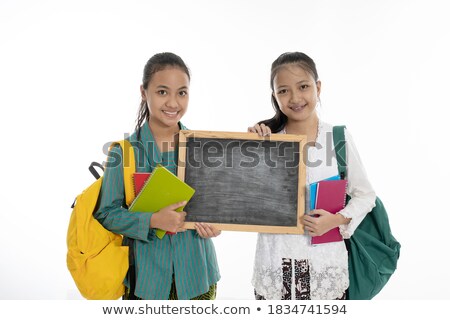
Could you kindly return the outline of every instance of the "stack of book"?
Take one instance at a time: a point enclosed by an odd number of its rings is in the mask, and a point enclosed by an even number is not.
[[[157,166],[152,173],[135,173],[133,177],[135,192],[136,196],[129,208],[129,211],[134,212],[156,212],[174,203],[185,201],[189,201],[195,192],[195,190],[163,166]],[[167,232],[158,228],[155,233],[158,238],[162,239]],[[178,212],[182,211],[184,207],[181,207],[176,210]]]
[[[311,211],[315,209],[322,209],[334,214],[345,208],[346,196],[347,180],[340,179],[340,176],[335,176],[309,185],[309,210]],[[311,244],[315,245],[319,244],[339,241],[343,240],[338,227],[337,227],[320,236],[313,236],[311,239]]]

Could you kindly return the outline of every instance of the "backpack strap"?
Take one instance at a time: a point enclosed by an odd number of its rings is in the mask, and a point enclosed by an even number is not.
[[[120,145],[122,149],[123,157],[123,163],[124,183],[126,200],[126,204],[129,206],[132,202],[134,198],[134,194],[133,175],[135,172],[135,159],[133,146],[131,144],[128,140],[123,140],[119,141],[111,143],[110,149],[116,145]]]
[[[333,137],[334,145],[337,161],[338,167],[338,171],[341,178],[341,179],[345,179],[345,178],[347,174],[346,155],[346,143],[344,129],[347,128],[343,125],[341,126],[334,126],[333,129]]]

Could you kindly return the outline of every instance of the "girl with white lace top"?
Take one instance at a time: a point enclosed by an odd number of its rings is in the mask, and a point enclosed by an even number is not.
[[[347,174],[348,184],[347,193],[352,197],[344,209],[335,214],[322,210],[314,210],[301,218],[305,231],[305,235],[289,234],[258,234],[252,282],[256,299],[346,299],[345,292],[349,285],[348,264],[348,256],[344,241],[332,242],[311,246],[311,236],[319,236],[338,226],[343,238],[349,238],[368,212],[374,207],[376,195],[367,177],[366,173],[351,136],[346,129],[345,133],[347,153]],[[271,74],[272,103],[276,113],[273,118],[258,122],[255,126],[247,128],[249,132],[255,132],[263,136],[273,133],[301,134],[307,137],[306,183],[309,184],[338,175],[338,170],[333,141],[332,126],[320,120],[316,111],[316,107],[320,100],[321,85],[314,61],[304,53],[296,52],[289,52],[281,55],[272,63]]]

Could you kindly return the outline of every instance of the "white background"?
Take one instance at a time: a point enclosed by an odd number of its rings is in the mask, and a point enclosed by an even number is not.
[[[139,88],[143,68],[148,58],[157,52],[170,51],[180,54],[192,71],[190,107],[182,122],[192,129],[207,130],[242,131],[259,120],[271,117],[269,78],[271,62],[284,51],[303,51],[315,59],[322,84],[320,117],[333,124],[346,124],[355,140],[372,184],[389,211],[393,232],[403,246],[397,272],[376,299],[450,299],[450,259],[448,246],[449,218],[448,206],[449,192],[448,102],[450,62],[448,11],[444,1],[385,0],[257,1],[24,1],[0,0],[0,126],[1,134],[0,299],[81,299],[66,267],[66,234],[73,198],[94,179],[87,170],[90,161],[104,161],[103,145],[133,131],[140,99]],[[222,276],[218,289],[218,299],[253,299],[251,281],[256,233],[223,232],[215,241]]]

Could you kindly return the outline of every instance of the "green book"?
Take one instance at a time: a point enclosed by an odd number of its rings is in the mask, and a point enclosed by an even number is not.
[[[157,212],[163,208],[175,203],[185,201],[189,201],[195,192],[196,191],[163,166],[158,165],[153,171],[151,175],[142,188],[128,209],[133,212]],[[158,238],[162,239],[167,231],[156,229],[156,234]],[[181,207],[176,210],[178,212],[182,211],[184,207]]]

